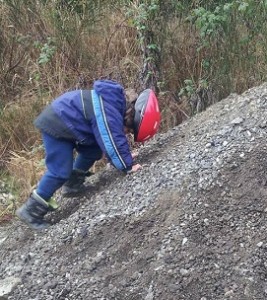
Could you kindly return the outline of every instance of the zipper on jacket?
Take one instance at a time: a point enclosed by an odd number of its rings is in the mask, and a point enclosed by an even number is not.
[[[88,116],[86,114],[85,104],[83,95],[83,91],[81,89],[80,93],[81,91],[81,98],[83,110],[84,116],[86,120],[88,120]]]

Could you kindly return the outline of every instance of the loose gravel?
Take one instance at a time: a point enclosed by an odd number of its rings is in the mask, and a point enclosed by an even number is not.
[[[123,300],[144,299],[210,300],[233,299],[238,300],[267,299],[267,283],[266,278],[267,254],[267,214],[267,83],[239,95],[234,94],[164,134],[160,134],[141,148],[138,162],[145,165],[140,172],[124,176],[112,168],[88,178],[86,195],[70,199],[64,199],[58,195],[61,206],[57,213],[53,213],[48,217],[53,224],[47,231],[40,233],[33,232],[16,220],[7,227],[1,228],[0,247],[0,299],[18,300],[81,299]],[[8,279],[10,290],[1,293]]]

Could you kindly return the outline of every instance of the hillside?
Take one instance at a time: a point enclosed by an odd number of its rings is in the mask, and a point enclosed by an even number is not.
[[[108,169],[89,179],[86,196],[72,199],[59,199],[61,206],[59,213],[49,215],[54,224],[49,230],[43,233],[34,233],[16,220],[11,225],[1,228],[0,245],[0,299],[17,300],[46,300],[53,299],[152,300],[160,299],[218,300],[229,299],[240,300],[267,299],[266,269],[267,265],[267,85],[265,84],[239,95],[232,95],[170,131],[161,135],[141,149],[138,161],[146,165],[143,170],[133,175],[124,176],[113,169]]]

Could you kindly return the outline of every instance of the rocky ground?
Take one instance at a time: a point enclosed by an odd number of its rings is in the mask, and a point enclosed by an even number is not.
[[[191,300],[221,300],[225,299],[244,300],[267,299],[267,106],[267,84],[252,89],[241,95],[233,95],[165,134],[159,136],[140,150],[139,162],[145,164],[144,169],[135,174],[124,176],[112,168],[88,179],[86,195],[71,199],[59,199],[61,206],[59,211],[48,216],[54,225],[44,233],[35,233],[16,220],[12,224],[1,228],[0,243],[0,299],[18,300],[81,299],[154,300],[158,299]]]

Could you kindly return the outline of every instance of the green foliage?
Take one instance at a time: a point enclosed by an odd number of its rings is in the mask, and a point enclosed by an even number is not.
[[[142,52],[142,56],[143,66],[141,74],[141,78],[142,82],[144,88],[153,87],[157,90],[158,88],[159,75],[160,71],[159,65],[160,57],[160,46],[157,40],[157,32],[159,28],[158,24],[160,24],[161,16],[161,8],[159,0],[148,0],[144,1],[138,1],[134,5],[130,3],[129,7],[127,9],[127,15],[137,32],[139,45]]]
[[[247,74],[253,74],[254,82],[261,82],[265,76],[261,70],[257,71],[255,67],[260,54],[264,62],[266,59],[266,39],[262,37],[266,34],[266,1],[256,1],[247,0],[245,1],[202,1],[201,4],[193,1],[191,8],[187,7],[190,15],[185,18],[191,25],[195,27],[199,36],[199,41],[196,46],[201,63],[199,73],[194,75],[195,79],[194,82],[200,82],[205,79],[209,86],[223,86],[220,90],[222,97],[233,91],[239,91],[242,84],[242,89],[250,88],[251,84]],[[194,88],[196,94],[200,85],[192,85],[187,82],[181,90],[182,94],[190,88],[190,94]],[[239,80],[233,80],[237,73],[241,73],[244,78],[239,77]]]
[[[224,33],[224,28],[228,21],[228,16],[225,12],[222,15],[220,7],[217,7],[213,12],[209,11],[202,7],[199,8],[195,9],[194,9],[191,16],[188,19],[189,21],[194,22],[197,28],[200,32],[200,36],[203,38],[209,37],[216,34],[220,33]]]
[[[39,49],[40,49],[40,54],[38,59],[38,63],[41,65],[43,65],[51,61],[57,49],[55,45],[54,40],[50,37],[48,37],[46,43],[42,44],[39,42],[38,41],[34,43],[34,46]]]

